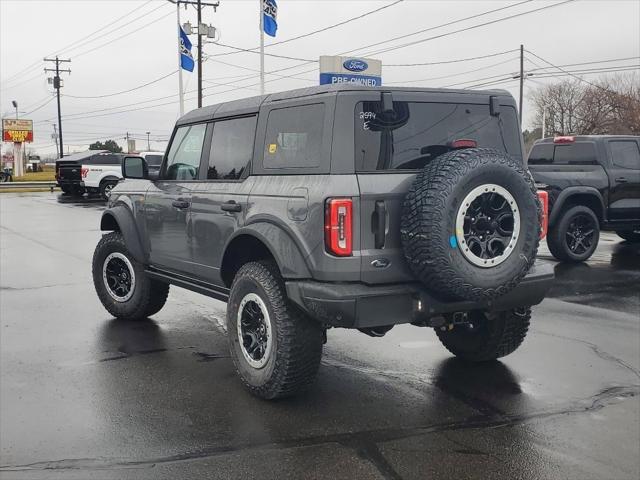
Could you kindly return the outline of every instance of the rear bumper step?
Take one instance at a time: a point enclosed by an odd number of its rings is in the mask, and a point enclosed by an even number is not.
[[[442,301],[432,295],[419,283],[394,284],[390,285],[369,285],[361,283],[331,283],[306,280],[285,282],[288,296],[309,315],[329,326],[351,328],[361,328],[418,322],[447,313],[477,310],[506,310],[519,307],[535,305],[542,301],[554,280],[553,266],[547,263],[537,262],[517,287],[507,294],[490,301]]]

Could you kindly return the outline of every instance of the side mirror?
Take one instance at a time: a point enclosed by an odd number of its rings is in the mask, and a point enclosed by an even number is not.
[[[123,159],[122,166],[122,173],[124,178],[137,179],[145,179],[149,178],[148,169],[146,162],[142,157],[132,156],[128,156]]]

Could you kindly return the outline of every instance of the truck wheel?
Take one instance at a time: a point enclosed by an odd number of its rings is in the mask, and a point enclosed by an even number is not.
[[[531,310],[528,306],[508,311],[494,312],[473,311],[469,313],[469,323],[457,324],[449,331],[446,326],[436,329],[437,336],[445,347],[453,354],[462,359],[474,362],[490,361],[508,355],[516,350],[522,343],[528,331],[531,315]]]
[[[227,307],[227,329],[231,354],[238,373],[244,384],[254,395],[267,399],[273,399],[293,395],[311,384],[317,372],[322,354],[323,334],[321,326],[298,310],[287,298],[284,283],[276,265],[272,262],[251,262],[242,266],[234,278]]]
[[[109,180],[105,180],[107,181],[103,181],[100,185],[100,193],[101,197],[105,200],[109,199],[111,194],[111,190],[119,183],[117,181]]]
[[[554,226],[550,228],[547,238],[547,243],[550,251],[555,258],[561,261],[572,262],[581,262],[586,260],[591,257],[597,247],[599,239],[599,221],[593,210],[585,206],[578,205],[570,208],[563,212]]]
[[[497,150],[476,148],[448,152],[431,161],[417,176],[405,199],[401,221],[401,236],[406,260],[416,277],[429,288],[445,296],[473,300],[490,299],[504,294],[513,289],[526,274],[534,263],[540,236],[541,205],[538,201],[533,181],[520,162]]]
[[[135,260],[127,249],[122,234],[118,232],[110,232],[102,237],[95,249],[92,264],[92,270],[94,285],[99,298],[106,310],[114,317],[132,319],[142,319],[152,315],[161,310],[165,303],[169,292],[169,285],[149,278],[146,274],[142,265]]]
[[[631,243],[640,243],[640,230],[635,230],[637,231],[616,231],[616,234],[623,239]]]

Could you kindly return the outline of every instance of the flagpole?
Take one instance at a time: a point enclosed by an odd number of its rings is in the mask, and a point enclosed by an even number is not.
[[[176,1],[177,13],[178,37],[178,63],[179,85],[179,104],[180,116],[184,116],[184,100],[183,77],[181,61],[181,38],[180,34],[181,30],[180,15],[180,3]]]
[[[263,5],[264,0],[259,0],[260,12],[259,18],[260,20],[260,87],[261,95],[265,95],[265,90],[264,57],[264,3]]]

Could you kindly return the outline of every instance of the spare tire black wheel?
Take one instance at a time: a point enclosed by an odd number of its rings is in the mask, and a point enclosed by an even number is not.
[[[427,288],[450,298],[477,300],[495,298],[512,290],[527,273],[534,263],[539,243],[542,211],[533,180],[522,164],[505,153],[491,149],[474,148],[448,152],[431,161],[417,176],[405,199],[401,223],[401,236],[406,259],[412,271]]]

